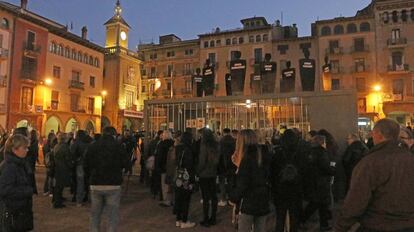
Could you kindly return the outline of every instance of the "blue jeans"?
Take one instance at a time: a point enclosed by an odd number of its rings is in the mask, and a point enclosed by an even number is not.
[[[121,193],[121,189],[114,190],[108,190],[104,191],[98,190],[91,190],[91,199],[92,203],[91,210],[91,225],[90,232],[99,232],[101,224],[101,217],[104,210],[106,209],[108,213],[108,225],[107,232],[116,232],[117,230],[119,219],[119,209]]]
[[[80,204],[82,203],[84,198],[85,198],[85,181],[83,165],[77,165],[76,168],[76,201],[79,205]]]

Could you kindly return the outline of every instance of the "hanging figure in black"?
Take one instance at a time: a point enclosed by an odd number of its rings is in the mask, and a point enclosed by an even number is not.
[[[305,59],[300,59],[299,63],[300,65],[300,72],[302,88],[302,91],[314,91],[315,87],[315,75],[316,69],[315,64],[315,60],[311,59],[310,58],[310,53],[308,48],[304,48],[303,51]]]
[[[235,51],[234,54],[234,60],[230,61],[230,65],[231,83],[232,95],[243,95],[245,79],[246,69],[246,60],[242,60],[241,57],[241,52],[239,51]]]
[[[204,66],[203,71],[203,84],[205,96],[211,96],[214,94],[215,80],[215,75],[214,66],[210,64],[210,59],[207,59]]]
[[[272,62],[271,59],[271,55],[270,53],[266,53],[264,62],[262,63],[261,70],[261,78],[262,94],[273,94],[275,91],[276,78],[277,66],[276,62]]]
[[[193,87],[193,92],[195,97],[202,97],[203,95],[203,78],[201,74],[201,69],[199,68],[196,69],[196,73],[193,77],[193,83],[192,81]]]
[[[232,95],[231,82],[231,76],[228,72],[225,76],[225,80],[226,94],[227,96],[231,96]]]
[[[291,68],[291,62],[287,60],[286,65],[287,68],[283,70],[282,75],[282,77],[280,83],[280,92],[282,93],[286,93],[295,91],[295,78],[296,80],[295,74],[296,76],[295,69],[293,68]]]

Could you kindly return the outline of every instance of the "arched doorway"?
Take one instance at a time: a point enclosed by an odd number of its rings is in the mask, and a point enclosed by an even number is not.
[[[101,122],[101,126],[102,130],[106,127],[111,126],[111,122],[110,121],[107,117],[103,116],[102,115]]]
[[[77,119],[71,118],[67,123],[65,128],[65,132],[67,133],[71,132],[75,132],[79,129],[79,125],[77,121],[75,120]]]
[[[17,121],[16,128],[23,127],[27,127],[28,129],[29,125],[29,121],[27,120],[20,120],[18,123]]]
[[[90,120],[89,119],[86,123],[85,128],[85,132],[86,130],[88,134],[94,133],[95,131],[95,127],[92,121]]]
[[[45,134],[47,135],[51,132],[55,133],[59,131],[60,131],[61,125],[60,126],[60,121],[57,117],[53,116],[46,121],[45,128]]]

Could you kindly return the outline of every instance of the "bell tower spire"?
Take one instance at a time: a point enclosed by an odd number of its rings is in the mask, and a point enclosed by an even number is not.
[[[116,2],[114,10],[114,16],[105,23],[107,33],[106,34],[106,43],[105,47],[119,47],[128,48],[128,34],[130,27],[124,19],[123,20],[122,13],[122,9],[121,5],[120,0],[116,0]]]
[[[117,0],[115,8],[115,16],[118,18],[120,18],[122,13],[122,8],[120,2],[120,0]]]

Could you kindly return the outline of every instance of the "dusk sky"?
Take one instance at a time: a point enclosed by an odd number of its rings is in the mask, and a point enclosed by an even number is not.
[[[369,4],[372,0],[250,0],[120,0],[123,8],[123,16],[132,28],[130,33],[129,46],[132,50],[140,41],[146,43],[153,42],[158,43],[158,36],[173,33],[183,39],[196,39],[198,34],[209,32],[214,28],[219,27],[223,30],[241,27],[240,19],[256,16],[264,16],[271,23],[280,18],[283,11],[283,25],[289,25],[295,23],[299,26],[299,34],[303,36],[310,35],[311,23],[318,19],[328,19],[341,16],[354,16],[356,11],[363,8]],[[113,15],[113,11],[116,0],[29,0],[29,10],[54,20],[64,25],[73,22],[74,28],[73,32],[79,35],[81,26],[87,25],[89,30],[89,39],[100,45],[104,45],[105,37],[105,28],[103,24]],[[21,0],[5,0],[11,3],[19,5]]]

